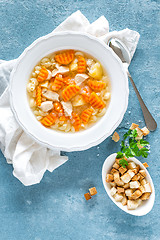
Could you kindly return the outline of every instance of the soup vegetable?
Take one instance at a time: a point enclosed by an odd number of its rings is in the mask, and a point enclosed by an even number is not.
[[[27,85],[29,104],[38,121],[45,127],[46,127],[67,132],[73,132],[86,129],[96,123],[105,113],[109,104],[111,95],[109,78],[106,72],[98,61],[84,52],[72,50],[62,50],[64,51],[55,52],[44,58],[35,66],[32,72]]]

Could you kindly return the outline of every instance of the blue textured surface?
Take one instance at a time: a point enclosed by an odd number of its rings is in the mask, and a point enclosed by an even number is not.
[[[83,152],[67,153],[69,157],[69,161],[59,168],[55,170],[52,174],[47,172],[40,184],[28,187],[24,187],[12,174],[12,166],[7,164],[1,152],[0,155],[0,239],[5,240],[53,240],[72,239],[79,240],[83,239],[94,240],[104,240],[108,239],[121,240],[125,239],[136,240],[144,239],[149,240],[160,239],[160,217],[159,213],[160,209],[160,195],[159,191],[160,173],[160,166],[159,149],[160,151],[159,128],[157,131],[150,134],[148,138],[151,145],[151,152],[147,161],[150,166],[149,171],[154,181],[156,192],[156,201],[153,209],[147,216],[139,217],[131,216],[117,208],[108,197],[102,185],[101,176],[101,171],[102,165],[106,157],[119,149],[119,143],[114,144],[110,137],[97,147],[91,149]],[[103,15],[109,20],[110,26],[110,30],[120,30],[127,27],[138,31],[141,36],[138,47],[130,68],[131,74],[147,105],[159,124],[160,122],[160,70],[159,66],[160,56],[160,28],[160,2],[155,0],[123,0],[119,1],[101,0],[79,1],[69,0],[59,0],[55,1],[49,0],[31,0],[25,1],[19,0],[0,0],[0,59],[10,60],[19,56],[23,50],[37,38],[50,32],[68,16],[73,12],[79,9],[91,22]],[[135,94],[131,85],[130,88],[129,107],[122,122],[117,131],[122,135],[131,122],[139,122],[141,127],[144,126],[144,122],[141,110]],[[90,186],[96,186],[98,193],[92,200],[85,202],[83,195]]]

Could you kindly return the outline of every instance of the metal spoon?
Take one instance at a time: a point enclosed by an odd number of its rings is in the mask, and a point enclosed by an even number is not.
[[[151,131],[152,131],[156,130],[157,126],[157,124],[155,120],[154,119],[143,101],[135,84],[128,70],[128,67],[131,61],[130,53],[129,52],[126,47],[119,39],[115,38],[111,38],[108,43],[108,44],[118,56],[121,60],[124,65],[125,68],[128,76],[130,80],[138,98],[143,114],[147,128]]]

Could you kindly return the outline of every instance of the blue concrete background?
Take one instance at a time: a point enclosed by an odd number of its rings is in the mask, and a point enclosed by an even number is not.
[[[102,185],[101,176],[102,165],[106,157],[119,149],[119,143],[114,144],[109,137],[100,145],[84,152],[64,153],[69,156],[69,161],[52,173],[46,173],[40,184],[28,187],[24,187],[12,174],[12,166],[7,164],[1,152],[0,155],[0,239],[5,240],[73,240],[79,240],[83,239],[92,240],[104,240],[108,239],[119,240],[127,239],[134,240],[156,240],[160,239],[160,199],[159,185],[160,179],[160,160],[159,156],[160,144],[159,127],[156,132],[151,133],[148,138],[151,145],[151,152],[148,158],[149,170],[154,182],[156,191],[156,201],[153,209],[148,215],[141,217],[135,217],[123,212],[114,205],[108,197]],[[102,0],[92,0],[88,1],[80,0],[29,0],[0,0],[0,59],[10,60],[19,56],[23,50],[37,38],[50,32],[68,16],[75,11],[79,9],[91,22],[103,15],[109,20],[110,26],[110,30],[120,30],[127,27],[139,32],[141,36],[136,53],[130,67],[131,74],[147,105],[159,124],[160,122],[160,69],[159,65],[160,57],[160,0],[124,0],[118,1]],[[128,109],[122,122],[117,130],[121,136],[132,122],[140,123],[140,127],[144,126],[144,122],[141,110],[138,101],[131,85]],[[98,194],[87,203],[82,195],[92,186],[96,186]]]

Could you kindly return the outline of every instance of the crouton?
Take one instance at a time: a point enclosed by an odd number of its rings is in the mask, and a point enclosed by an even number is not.
[[[131,197],[132,193],[133,195],[134,190],[132,189],[127,189],[125,190],[125,194],[127,197]]]
[[[116,181],[117,186],[123,186],[124,184],[124,182],[123,181],[119,179],[119,180]]]
[[[113,168],[118,169],[120,168],[119,164],[115,162],[113,165]]]
[[[144,192],[140,198],[141,200],[145,200],[149,199],[149,198],[151,194],[152,193],[147,192],[145,194]]]
[[[128,172],[126,173],[122,176],[121,177],[121,178],[124,183],[128,183],[131,179],[131,177],[129,173]]]
[[[143,187],[147,182],[146,179],[142,179],[141,181],[140,179],[140,183]]]
[[[142,193],[142,194],[145,193],[145,190],[143,186],[141,185],[140,184],[139,189]]]
[[[132,179],[135,174],[134,171],[130,170],[128,170],[128,174],[129,174]]]
[[[113,174],[116,172],[118,172],[118,170],[113,168],[112,169],[110,173]]]
[[[139,125],[134,123],[132,123],[130,127],[131,131],[132,130],[136,128],[140,126]]]
[[[113,175],[114,179],[115,182],[120,179],[120,177],[119,172],[115,172]]]
[[[143,133],[140,128],[137,127],[136,130],[137,130],[137,134],[138,134],[136,138],[134,139],[139,140],[143,138]]]
[[[131,196],[132,199],[135,200],[139,198],[142,194],[143,193],[139,190],[136,190]]]
[[[133,189],[139,188],[140,184],[138,181],[131,181],[130,184],[130,188]]]
[[[115,131],[112,137],[112,140],[116,142],[118,142],[120,139],[119,134],[116,132]]]
[[[106,182],[112,182],[114,179],[113,175],[111,174],[107,174],[106,177]]]
[[[143,186],[145,190],[145,192],[152,192],[151,186],[150,183],[148,183]]]
[[[142,202],[142,200],[140,198],[136,200],[136,201],[138,205],[139,206]]]
[[[129,182],[127,183],[125,183],[123,187],[124,189],[128,189],[130,186]]]
[[[109,182],[112,187],[115,187],[116,185],[117,184],[113,181],[111,182]]]
[[[114,187],[112,187],[110,191],[111,196],[114,196],[117,191],[118,190]]]
[[[136,174],[139,172],[140,166],[138,165],[137,164],[136,169],[135,167],[132,171]]]
[[[127,170],[127,168],[121,167],[118,169],[122,176]]]
[[[139,206],[139,202],[136,200],[127,200],[127,206],[128,210],[134,210]]]
[[[146,177],[146,174],[145,170],[140,170],[139,173],[144,177]]]
[[[97,194],[97,191],[95,187],[93,187],[89,189],[90,195],[92,196]]]
[[[134,181],[138,181],[140,178],[141,177],[137,174],[134,176],[133,177],[131,180]]]
[[[121,194],[116,193],[114,196],[115,201],[117,202],[121,202],[122,198],[123,200],[123,195]]]
[[[140,181],[144,179],[144,176],[139,173],[137,175],[140,177],[139,180]]]
[[[124,193],[124,188],[120,187],[117,187],[117,193]]]
[[[149,166],[146,162],[142,164],[144,165],[143,166],[146,168],[150,167]]]
[[[128,169],[132,169],[136,168],[137,165],[133,162],[129,162],[127,168]]]
[[[121,201],[121,202],[123,206],[127,205],[127,198],[124,196],[122,200]]]
[[[150,132],[147,127],[144,127],[140,130],[142,130],[144,136],[148,135]]]
[[[89,193],[85,193],[84,196],[86,200],[92,199],[91,198],[91,197]]]
[[[124,184],[124,183],[120,178],[119,172],[118,172],[114,173],[113,177],[114,175],[114,180],[117,185],[119,186],[123,186]]]

